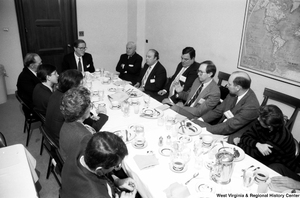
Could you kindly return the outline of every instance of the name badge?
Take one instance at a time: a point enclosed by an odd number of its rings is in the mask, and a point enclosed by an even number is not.
[[[130,64],[129,63],[129,67],[134,67],[134,65]]]
[[[200,104],[204,103],[205,101],[205,99],[201,98],[200,99],[198,102]]]
[[[155,79],[150,79],[150,83],[155,83]]]
[[[181,75],[180,77],[180,81],[185,82],[186,81],[186,77]]]

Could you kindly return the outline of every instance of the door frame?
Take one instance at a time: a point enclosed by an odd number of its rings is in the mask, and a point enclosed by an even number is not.
[[[27,49],[28,49],[28,46],[26,36],[26,32],[24,16],[24,12],[22,4],[22,0],[14,0],[15,2],[15,6],[18,24],[20,40],[22,53],[22,54],[24,58],[26,54],[29,53]],[[77,35],[78,30],[77,21],[77,13],[76,0],[69,0],[71,5],[71,12],[70,10],[71,16],[71,22],[73,29],[72,33],[73,35],[74,40],[77,40],[78,38],[78,33]],[[68,52],[69,52],[74,49],[70,49],[70,46],[65,47],[67,48]],[[61,0],[63,1],[65,0]]]

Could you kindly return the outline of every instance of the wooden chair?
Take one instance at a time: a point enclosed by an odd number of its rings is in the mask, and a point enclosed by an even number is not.
[[[61,173],[64,162],[62,158],[61,157],[58,145],[56,145],[47,132],[44,125],[41,125],[40,128],[44,138],[44,141],[42,142],[43,146],[47,151],[50,157],[49,160],[47,172],[46,177],[47,180],[52,172],[53,175],[61,188],[61,182],[58,176],[61,176]]]
[[[0,132],[0,148],[8,146],[7,145],[6,140],[3,134]]]
[[[17,90],[15,93],[15,95],[16,97],[22,106],[22,109],[25,117],[24,128],[24,134],[27,130],[28,135],[27,133],[26,147],[28,146],[30,137],[31,135],[32,130],[31,129],[31,124],[37,122],[41,121],[40,120],[33,110],[24,102],[18,94]]]
[[[228,81],[228,80],[230,76],[230,74],[220,71],[219,70],[218,76],[218,80],[219,78],[217,85],[218,83],[219,89],[220,87],[221,97],[220,95],[221,100],[224,100],[228,94],[229,92],[228,88],[227,90],[227,85],[222,85],[223,81]]]
[[[34,110],[35,114],[38,116],[40,121],[41,121],[42,125],[45,125],[46,121],[45,116],[38,112],[39,111]],[[40,150],[40,154],[41,156],[43,152],[43,148],[44,136],[42,135],[41,145]]]
[[[284,94],[268,88],[265,88],[264,92],[263,93],[264,99],[261,105],[262,106],[268,105],[267,104],[269,99],[274,100],[278,102],[282,103],[293,108],[294,110],[290,118],[286,118],[286,123],[285,125],[287,129],[291,132],[292,132],[293,127],[298,113],[300,109],[300,99]],[[294,140],[296,147],[296,151],[295,155],[298,156],[299,156],[300,150],[299,143],[296,139]]]

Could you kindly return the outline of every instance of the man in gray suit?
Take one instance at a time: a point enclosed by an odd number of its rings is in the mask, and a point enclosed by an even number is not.
[[[229,135],[228,143],[233,143],[233,137],[240,137],[250,125],[253,121],[257,119],[259,114],[259,103],[255,94],[250,87],[251,83],[251,79],[249,75],[242,71],[237,71],[232,73],[228,81],[228,86],[229,93],[223,102],[217,106],[214,110],[210,111],[197,120],[194,120],[194,122],[202,127],[206,127],[207,131],[208,131],[214,134]],[[212,125],[212,122],[217,123]]]
[[[169,98],[170,102],[177,103],[170,108],[178,113],[187,117],[190,119],[195,117],[199,117],[203,115],[216,106],[220,100],[220,90],[217,84],[213,79],[215,75],[216,71],[216,67],[213,62],[208,60],[201,63],[198,69],[198,78],[195,79],[191,88],[187,91],[183,91],[181,86],[176,87],[177,94]],[[178,100],[184,100],[182,101],[178,102]]]

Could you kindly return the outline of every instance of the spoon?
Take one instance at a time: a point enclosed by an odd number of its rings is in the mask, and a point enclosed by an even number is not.
[[[221,141],[222,147],[224,147],[224,143],[221,139],[220,143]]]
[[[197,177],[199,174],[199,172],[198,172],[194,174],[192,178],[188,180],[185,184],[186,185],[193,179]]]

